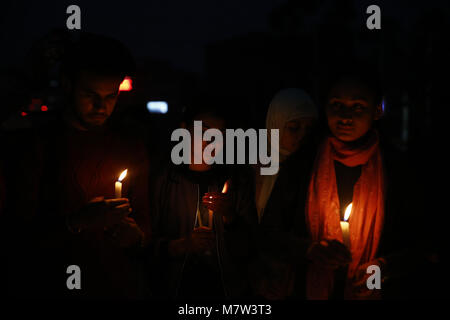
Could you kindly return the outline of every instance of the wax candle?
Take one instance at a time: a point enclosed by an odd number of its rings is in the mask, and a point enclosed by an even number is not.
[[[343,239],[344,244],[349,248],[350,248],[349,226],[349,224],[348,220],[350,216],[352,208],[352,203],[350,203],[346,208],[344,216],[344,220],[340,222],[341,227],[342,231]]]
[[[209,216],[208,225],[211,229],[212,228],[213,220],[213,211],[209,209],[208,212]],[[228,180],[227,180],[224,185],[223,189],[222,190],[222,194],[226,194],[228,189]],[[210,196],[210,199],[212,199],[212,196]]]
[[[127,169],[120,174],[118,181],[115,182],[115,197],[117,198],[121,198],[122,196],[122,182],[125,177],[126,177],[127,173]]]

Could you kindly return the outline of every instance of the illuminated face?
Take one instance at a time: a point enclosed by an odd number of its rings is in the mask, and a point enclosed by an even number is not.
[[[346,142],[354,141],[365,135],[371,128],[374,120],[379,119],[382,112],[381,105],[376,105],[373,92],[367,87],[354,81],[348,79],[338,83],[331,89],[327,103],[326,110],[328,125],[333,135],[340,140]]]
[[[312,118],[300,118],[289,121],[285,124],[282,136],[280,140],[280,147],[292,153],[296,151],[300,146],[302,142],[305,137],[311,130],[314,124],[315,120]]]
[[[76,117],[80,125],[86,129],[98,127],[102,126],[111,115],[115,107],[119,92],[119,87],[122,80],[120,77],[108,77],[95,75],[87,72],[80,72],[79,76],[73,88],[73,105]]]

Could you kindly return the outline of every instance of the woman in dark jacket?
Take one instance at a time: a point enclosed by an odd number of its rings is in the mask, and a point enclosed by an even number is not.
[[[307,251],[308,269],[306,276],[306,295],[308,299],[378,299],[384,297],[404,297],[421,294],[417,288],[422,280],[408,281],[407,277],[414,273],[420,275],[420,269],[426,264],[425,257],[426,240],[418,238],[420,221],[419,214],[423,211],[421,203],[421,193],[414,179],[414,172],[398,154],[387,148],[375,127],[375,121],[382,116],[381,95],[372,75],[361,73],[361,69],[349,69],[337,77],[328,92],[326,110],[329,133],[321,143],[311,176],[305,209],[306,220],[311,243]],[[343,231],[346,222],[349,226],[348,233]]]
[[[152,185],[152,212],[154,260],[153,285],[155,297],[217,299],[248,296],[250,294],[248,280],[247,266],[255,252],[252,237],[257,221],[257,217],[253,199],[251,180],[240,174],[231,174],[225,168],[215,165],[208,165],[203,161],[199,164],[168,165]],[[223,131],[225,127],[224,119],[207,111],[198,113],[187,119],[183,126],[193,133],[193,120],[202,121],[203,128],[215,128]],[[203,143],[202,152],[207,144]]]
[[[273,283],[269,286],[276,294],[268,298],[321,299],[359,299],[425,297],[426,291],[438,287],[427,282],[436,267],[426,259],[433,245],[429,242],[432,219],[423,207],[423,195],[413,166],[408,164],[407,156],[388,146],[375,128],[375,120],[381,116],[381,95],[373,81],[361,76],[359,72],[347,71],[334,80],[327,96],[326,111],[328,126],[317,154],[314,150],[311,157],[291,158],[293,162],[285,162],[296,169],[286,176],[280,171],[277,183],[297,178],[301,181],[295,194],[298,206],[282,206],[271,215],[268,207],[261,224],[265,254],[270,256],[269,262],[283,267],[266,271],[266,278],[284,279],[283,287],[277,288]],[[354,203],[350,218],[350,246],[345,246],[340,224],[346,209],[350,203]],[[367,281],[371,273],[366,272],[371,264],[381,269],[381,289],[368,290]],[[278,197],[283,198],[294,192],[287,183]]]

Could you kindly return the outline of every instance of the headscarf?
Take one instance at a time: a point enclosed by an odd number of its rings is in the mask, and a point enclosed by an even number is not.
[[[301,118],[317,118],[318,114],[317,109],[309,95],[304,90],[295,88],[288,88],[280,91],[276,94],[270,103],[266,118],[266,128],[270,131],[272,129],[279,129],[279,137],[283,137],[284,128],[287,122]],[[261,187],[258,198],[256,201],[259,219],[261,219],[265,207],[269,198],[278,175],[279,174],[269,175],[261,176]],[[291,152],[279,147],[279,157],[281,163],[292,153]],[[268,133],[269,141],[270,139],[270,133]]]
[[[358,147],[351,147],[331,135],[324,141],[319,150],[310,182],[306,210],[306,221],[313,241],[319,241],[323,239],[334,239],[342,242],[343,238],[340,223],[340,206],[337,189],[334,162],[336,160],[349,167],[362,166],[361,175],[354,187],[352,212],[349,219],[350,249],[352,260],[348,268],[347,281],[353,278],[358,267],[374,259],[377,253],[384,219],[384,175],[377,131],[371,131],[365,144]],[[328,299],[333,288],[334,278],[334,272],[312,264],[308,266],[307,284],[307,299]],[[350,288],[347,287],[345,298],[352,298]]]

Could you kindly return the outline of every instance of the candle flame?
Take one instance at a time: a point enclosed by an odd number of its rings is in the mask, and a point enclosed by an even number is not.
[[[222,188],[222,193],[225,193],[223,194],[227,193],[228,187],[228,180],[227,180],[224,185],[223,190]]]
[[[118,181],[120,182],[126,177],[127,173],[127,169],[123,171],[120,175]]]
[[[346,208],[344,216],[344,221],[348,221],[349,218],[352,210],[352,203],[350,203]]]

